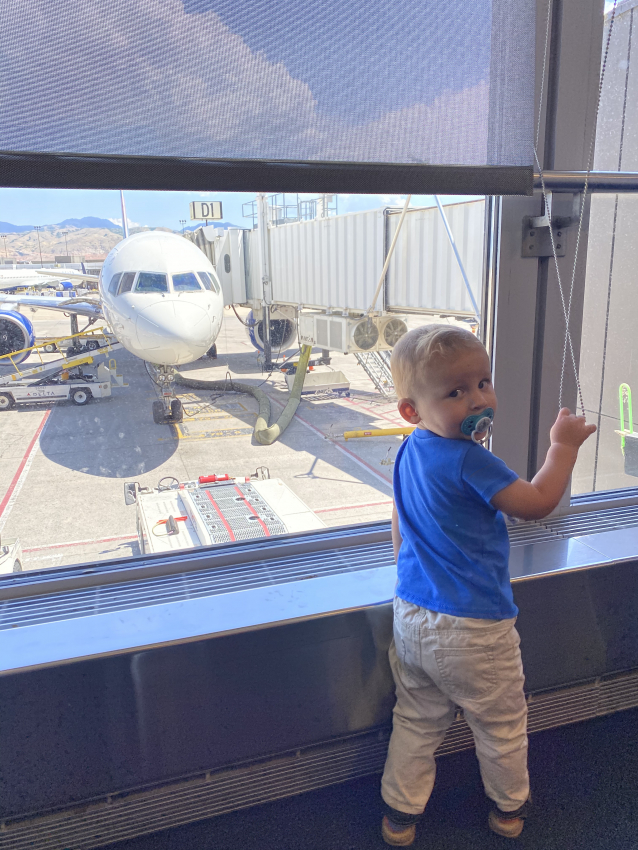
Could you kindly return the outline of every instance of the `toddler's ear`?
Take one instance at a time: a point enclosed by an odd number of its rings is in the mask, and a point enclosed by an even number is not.
[[[398,400],[398,409],[401,416],[404,420],[411,424],[416,425],[421,421],[421,419],[412,400],[405,398]]]

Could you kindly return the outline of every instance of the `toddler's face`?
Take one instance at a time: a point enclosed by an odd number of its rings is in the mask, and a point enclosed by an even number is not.
[[[489,359],[486,352],[478,346],[440,358],[431,366],[422,372],[412,392],[412,398],[399,400],[399,410],[404,419],[425,428],[443,437],[454,439],[472,439],[461,432],[461,425],[468,415],[476,414],[491,406],[496,413],[497,401],[492,383]],[[479,440],[485,436],[485,432],[476,436]]]

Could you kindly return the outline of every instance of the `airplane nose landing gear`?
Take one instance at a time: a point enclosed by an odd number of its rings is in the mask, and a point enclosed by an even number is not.
[[[148,370],[154,382],[160,387],[162,398],[154,402],[152,406],[153,414],[153,419],[156,424],[175,424],[183,421],[183,408],[180,400],[175,397],[174,387],[175,371],[172,366],[160,365],[154,365]]]

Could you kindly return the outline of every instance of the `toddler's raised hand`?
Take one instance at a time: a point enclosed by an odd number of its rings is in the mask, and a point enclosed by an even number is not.
[[[595,425],[586,423],[585,417],[572,414],[568,408],[562,408],[559,413],[556,421],[550,431],[550,439],[552,444],[560,444],[569,446],[573,448],[578,449],[587,438],[597,430]]]

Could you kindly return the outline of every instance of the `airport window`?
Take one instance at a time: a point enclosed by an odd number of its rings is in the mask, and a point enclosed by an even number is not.
[[[136,272],[127,272],[122,275],[122,277],[118,291],[118,295],[128,292],[132,290],[135,278]]]
[[[452,324],[475,333],[480,327],[474,307],[482,304],[485,198],[442,198],[444,218],[431,197],[413,197],[399,230],[405,197],[363,196],[304,198],[274,196],[267,198],[272,290],[268,313],[271,349],[267,351],[257,222],[249,215],[255,195],[222,195],[229,225],[221,229],[197,228],[178,240],[168,232],[166,249],[184,253],[171,265],[198,271],[173,274],[138,270],[125,259],[121,233],[114,233],[104,242],[103,257],[118,245],[118,257],[131,270],[103,283],[122,292],[163,292],[166,297],[136,308],[137,298],[109,302],[108,317],[85,329],[85,346],[92,348],[110,340],[118,348],[68,371],[68,377],[38,388],[39,396],[0,411],[0,426],[20,440],[9,457],[0,457],[3,479],[16,482],[6,508],[0,508],[2,542],[19,541],[23,570],[74,565],[388,519],[392,508],[392,470],[406,424],[398,414],[389,363],[392,347],[406,330],[430,322]],[[232,391],[231,382],[247,384],[264,394],[269,410],[268,426],[276,424],[289,400],[305,344],[311,348],[297,413],[279,439],[265,446],[254,438],[261,403],[248,393]],[[21,348],[27,332],[19,322],[32,315],[35,343],[69,336],[69,319],[62,311],[31,314],[27,305],[11,327]],[[389,248],[398,230],[396,245],[370,321],[367,317]],[[40,484],[49,479],[65,497],[64,518]],[[166,363],[183,379],[196,379],[197,386],[165,385]],[[53,364],[63,359],[68,343],[60,342],[61,350],[41,355]],[[87,520],[86,505],[98,498],[101,508]],[[192,289],[200,292],[195,304],[178,295]],[[152,225],[157,193],[153,193],[146,215]],[[80,237],[93,246],[95,233],[89,228]],[[25,476],[19,472],[25,455],[32,458]],[[114,218],[120,205],[119,195],[111,192]],[[143,233],[132,237],[131,247],[142,245]],[[445,222],[453,235],[459,256],[454,254]],[[231,256],[232,277],[226,272],[225,255]],[[175,202],[175,226],[184,208]],[[278,225],[286,206],[286,228]],[[153,245],[163,231],[152,231]],[[0,483],[0,505],[6,491]]]
[[[138,276],[137,283],[135,289],[136,292],[168,292],[168,283],[166,274],[155,273],[140,272]]]
[[[111,279],[109,285],[108,290],[110,294],[114,295],[116,294],[118,285],[121,277],[121,273],[116,273]]]
[[[194,272],[186,272],[172,275],[173,287],[176,292],[191,291],[201,291],[201,286]]]
[[[634,414],[632,392],[638,393],[638,341],[636,337],[633,304],[636,299],[636,269],[638,265],[638,245],[634,236],[638,219],[638,194],[602,194],[592,196],[591,206],[580,359],[580,377],[588,420],[596,424],[599,431],[582,446],[572,481],[572,492],[576,494],[638,486],[638,405]],[[636,41],[635,3],[629,3],[616,17],[601,100],[596,138],[595,169],[602,171],[635,171],[638,160],[638,141],[630,123],[636,107],[635,85],[638,69],[635,53]],[[608,14],[604,34],[606,39],[609,25]]]

